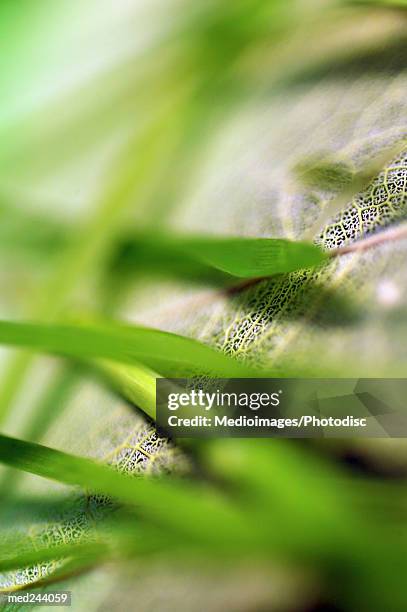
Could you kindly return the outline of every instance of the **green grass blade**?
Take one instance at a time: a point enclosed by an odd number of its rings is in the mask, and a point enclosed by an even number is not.
[[[328,508],[318,508],[317,498],[304,505],[301,500],[302,490],[307,490],[317,477],[306,470],[300,472],[304,478],[303,489],[298,492],[287,486],[286,467],[271,463],[274,468],[272,482],[268,484],[270,478],[269,445],[245,444],[247,453],[240,454],[241,443],[229,447],[232,467],[237,460],[243,469],[243,482],[223,491],[208,484],[174,479],[136,478],[121,474],[110,467],[91,460],[39,445],[0,435],[0,462],[14,468],[65,484],[81,486],[94,492],[109,495],[132,507],[137,514],[126,527],[119,520],[117,535],[119,539],[124,532],[131,553],[133,540],[135,549],[153,550],[157,541],[156,536],[162,534],[168,542],[175,537],[182,537],[182,546],[198,547],[200,552],[213,550],[226,555],[268,555],[282,550],[293,555],[312,550],[317,545],[329,551],[334,543],[353,558],[364,553],[376,526],[359,513],[351,519],[348,500],[338,500],[328,492]],[[251,451],[257,449],[265,460],[263,472],[253,477],[250,472]],[[253,514],[250,500],[259,502],[258,495],[265,505],[262,512]],[[294,529],[287,516],[297,516],[301,525],[307,524],[307,529]],[[280,446],[283,458],[290,460],[292,455],[288,447]],[[223,474],[231,484],[228,473],[229,464]],[[232,493],[233,488],[240,493],[234,500]],[[337,505],[335,512],[330,512],[332,503]],[[228,462],[227,452],[221,462]],[[294,456],[295,467],[301,467]],[[55,558],[55,553],[50,553],[50,558]]]
[[[17,554],[9,555],[5,555],[1,554],[0,561],[0,572],[15,570],[20,569],[23,567],[35,564],[73,556],[79,559],[85,559],[89,562],[94,562],[99,561],[106,556],[108,550],[107,546],[101,543],[83,544],[76,543],[72,544],[65,544],[57,546],[45,547],[18,552]]]
[[[27,418],[22,427],[22,436],[31,441],[37,441],[43,437],[50,428],[60,417],[68,405],[74,391],[79,383],[81,370],[77,366],[77,364],[66,364],[62,369],[55,377],[49,387],[46,387],[44,394],[41,397],[38,406],[38,410],[29,418]],[[20,479],[21,474],[16,474],[11,471],[6,471],[0,478],[0,493],[4,505],[5,500],[13,496],[13,493]]]
[[[0,462],[20,470],[70,485],[78,485],[84,487],[92,487],[95,491],[113,494],[127,501],[134,501],[134,494],[128,493],[132,488],[130,479],[117,473],[111,468],[96,463],[92,461],[36,444],[30,443],[0,435]]]
[[[25,348],[36,351],[51,353],[78,359],[105,359],[135,365],[141,363],[167,377],[188,376],[195,374],[214,373],[218,376],[249,376],[255,374],[248,367],[200,342],[178,335],[158,330],[124,325],[84,326],[23,323],[0,321],[0,344]]]
[[[72,486],[79,486],[97,493],[110,496],[125,504],[135,505],[143,520],[166,528],[193,539],[203,547],[219,547],[234,546],[262,547],[263,536],[260,529],[252,525],[243,512],[238,508],[222,493],[205,484],[196,484],[175,479],[167,480],[155,478],[136,478],[118,473],[113,468],[88,459],[63,452],[44,446],[0,435],[0,462],[16,469]]]
[[[70,454],[38,444],[27,442],[6,436],[0,434],[0,462],[16,469],[72,486],[80,486],[93,492],[112,496],[123,502],[145,506],[164,505],[169,501],[175,501],[180,493],[175,485],[172,489],[160,481],[143,478],[136,479],[119,473],[113,468],[82,457]]]
[[[186,265],[203,265],[233,276],[245,278],[268,276],[290,272],[300,269],[313,267],[322,263],[327,257],[319,247],[311,243],[290,241],[285,239],[228,237],[182,236],[175,237],[165,236],[140,235],[129,239],[124,246],[121,258],[126,264],[126,259],[142,269],[154,265],[161,264],[164,271],[168,270],[184,272]]]
[[[98,360],[95,364],[96,371],[103,376],[110,387],[111,387],[133,404],[140,408],[151,418],[156,419],[156,380],[159,376],[159,374],[142,365],[128,365],[106,360]]]

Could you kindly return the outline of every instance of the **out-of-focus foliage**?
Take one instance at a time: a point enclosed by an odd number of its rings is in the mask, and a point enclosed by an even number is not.
[[[172,368],[179,357],[205,368],[215,354],[218,365],[309,375],[405,376],[407,319],[406,240],[382,242],[377,247],[332,258],[316,270],[298,270],[258,282],[232,284],[221,274],[209,273],[194,249],[192,260],[159,249],[145,257],[125,257],[129,236],[208,236],[214,241],[242,237],[314,242],[326,250],[341,248],[403,221],[406,215],[406,17],[402,2],[272,1],[101,0],[49,2],[5,0],[0,7],[0,185],[1,319],[39,321],[39,325],[2,325],[3,341],[45,349],[104,358],[96,364],[119,394],[100,384],[81,363],[71,365],[21,352],[2,351],[0,409],[3,430],[14,437],[43,443],[38,447],[2,435],[0,453],[3,462],[20,470],[2,473],[0,565],[2,588],[20,589],[33,582],[45,589],[54,580],[75,592],[75,610],[132,607],[137,599],[140,609],[209,610],[300,610],[316,603],[352,610],[406,610],[407,591],[400,577],[404,570],[406,448],[404,441],[346,442],[318,439],[300,445],[292,441],[224,440],[180,446],[162,439],[137,409],[151,406],[155,376],[163,359]],[[142,338],[150,360],[129,366],[104,360],[136,337],[141,325],[163,330]],[[128,338],[94,334],[85,322],[105,318],[136,324]],[[188,594],[170,571],[175,562],[188,576]],[[89,461],[89,457],[109,464],[133,479]],[[80,343],[70,321],[82,320]],[[64,483],[83,487],[68,497]],[[25,471],[55,479],[58,483],[25,475]],[[109,559],[116,564],[84,572]],[[116,496],[129,505],[120,508],[108,495]],[[114,593],[119,582],[123,587],[120,601]]]

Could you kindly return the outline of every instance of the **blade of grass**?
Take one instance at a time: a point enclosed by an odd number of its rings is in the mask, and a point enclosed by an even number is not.
[[[46,388],[44,394],[41,398],[36,412],[23,424],[22,431],[24,438],[32,441],[36,441],[44,436],[54,422],[59,418],[66,407],[79,382],[81,371],[76,364],[70,364],[63,367],[53,380],[50,386]],[[12,496],[20,480],[21,474],[17,474],[11,471],[6,471],[0,479],[0,491],[3,503]]]
[[[98,524],[89,541],[87,537],[75,536],[62,544],[43,544],[34,537],[17,536],[8,538],[0,544],[0,571],[8,571],[47,561],[64,560],[61,570],[66,570],[68,558],[76,564],[98,563],[111,559],[116,560],[143,556],[144,561],[150,554],[166,552],[174,559],[175,554],[196,550],[196,542],[193,538],[183,539],[176,533],[148,524],[127,507],[126,509],[118,510],[109,518]],[[63,531],[63,523],[58,527]],[[50,576],[55,577],[54,570]]]
[[[315,245],[309,243],[267,238],[222,237],[188,236],[168,236],[140,235],[127,242],[123,249],[122,259],[129,259],[141,269],[149,267],[151,261],[160,263],[163,269],[176,270],[179,266],[182,271],[185,266],[185,260],[202,264],[228,274],[239,277],[246,278],[272,275],[291,272],[299,269],[312,267],[321,264],[326,258],[324,252]]]
[[[89,561],[99,561],[107,556],[108,550],[108,545],[101,543],[87,543],[85,544],[77,543],[65,544],[57,546],[34,548],[30,550],[20,552],[11,556],[7,555],[10,549],[8,544],[7,550],[0,557],[0,572],[9,571],[36,564],[55,560],[73,556],[79,559],[85,558]]]
[[[221,492],[206,485],[172,479],[168,480],[153,478],[136,478],[118,473],[113,468],[88,459],[63,452],[44,446],[0,435],[0,462],[14,468],[68,485],[77,485],[93,492],[108,495],[126,504],[135,505],[144,520],[173,530],[180,535],[192,538],[203,547],[234,547],[263,548],[264,537],[259,528],[255,525]]]
[[[136,365],[126,365],[107,360],[96,360],[95,365],[96,371],[102,374],[110,385],[134,405],[140,408],[151,418],[155,420],[156,414],[156,379],[159,378],[159,374],[148,368],[140,364]]]
[[[185,376],[215,372],[218,377],[247,376],[255,374],[254,370],[226,355],[190,338],[159,330],[125,325],[87,326],[41,324],[0,321],[0,344],[66,356],[77,359],[105,359],[133,365],[141,364],[158,371],[161,375],[169,377]]]
[[[182,539],[182,547],[198,547],[200,554],[214,549],[225,555],[258,555],[265,558],[282,552],[288,557],[305,554],[314,556],[315,552],[327,558],[335,549],[335,557],[341,555],[349,561],[361,560],[368,549],[373,559],[377,559],[377,539],[388,552],[396,552],[391,531],[380,528],[362,513],[353,516],[347,498],[343,501],[335,495],[329,500],[329,508],[315,511],[320,503],[318,498],[310,499],[304,511],[302,493],[292,489],[285,465],[272,464],[274,477],[270,479],[268,460],[274,457],[270,445],[262,444],[259,451],[265,460],[259,475],[255,476],[252,489],[250,466],[252,444],[245,444],[244,453],[239,453],[240,441],[236,440],[231,458],[233,464],[243,467],[244,487],[232,497],[227,496],[227,487],[215,489],[207,484],[155,478],[135,478],[118,473],[112,468],[94,461],[35,444],[0,435],[0,462],[14,468],[69,485],[77,485],[105,495],[109,495],[134,508],[139,520],[132,519],[123,530],[128,544],[137,547],[139,534],[141,538],[140,545],[148,551],[157,541],[155,537],[162,530],[166,542],[174,542],[173,537]],[[312,490],[316,475],[302,469],[298,457],[294,456],[294,467],[290,462],[293,456],[288,446],[279,445],[285,459],[289,460],[289,473],[293,466],[301,475],[303,490]],[[266,514],[253,513],[253,501],[259,494],[264,503],[270,495]],[[297,521],[301,528],[293,529],[292,520]],[[145,524],[150,537],[143,538]],[[252,492],[248,498],[247,484]],[[227,453],[221,461],[228,461]],[[119,521],[117,536],[122,526]],[[337,507],[331,512],[333,502]]]
[[[297,269],[311,267],[324,261],[325,255],[314,243],[296,242],[282,239],[237,237],[183,236],[157,235],[152,233],[125,237],[118,244],[110,273],[117,274],[118,269],[137,270],[138,274],[150,274],[153,270],[162,276],[171,275],[185,277],[192,281],[211,280],[225,283],[230,275],[246,278],[257,276],[265,276],[293,271]],[[38,216],[39,223],[35,224],[30,220],[22,225],[17,217],[18,233],[11,235],[7,228],[8,242],[2,241],[6,256],[12,252],[23,253],[27,249],[26,255],[50,258],[57,249],[66,249],[68,241],[72,242],[73,234],[65,230],[60,236],[51,229],[47,227],[46,220]],[[30,238],[26,239],[29,232]]]

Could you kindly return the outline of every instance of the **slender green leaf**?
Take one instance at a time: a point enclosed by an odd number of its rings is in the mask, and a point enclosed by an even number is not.
[[[347,500],[337,500],[333,494],[335,485],[327,493],[321,488],[327,508],[318,509],[318,504],[312,499],[306,504],[301,504],[301,491],[292,490],[287,484],[286,467],[272,462],[274,478],[269,484],[269,472],[265,465],[274,457],[268,444],[254,446],[236,441],[224,455],[222,445],[215,444],[215,449],[223,453],[222,463],[226,462],[223,477],[231,470],[234,480],[236,467],[243,478],[243,486],[235,499],[229,498],[231,493],[223,492],[208,485],[174,479],[136,478],[118,473],[111,467],[80,457],[43,446],[0,435],[0,462],[20,470],[70,485],[78,485],[115,498],[133,507],[138,517],[124,514],[125,523],[115,520],[114,540],[108,540],[109,552],[115,553],[115,542],[123,554],[155,550],[161,531],[168,544],[174,545],[173,536],[182,536],[182,547],[199,547],[200,553],[215,549],[223,554],[256,554],[265,555],[280,550],[293,555],[313,550],[316,544],[331,550],[334,543],[349,558],[357,559],[364,554],[369,543],[373,542],[374,523],[369,520],[365,521],[361,514],[353,516]],[[302,469],[301,462],[294,455],[294,462],[301,475],[303,489],[318,483],[319,476]],[[260,456],[263,465],[259,474],[251,472],[247,467],[254,447],[257,465]],[[15,567],[22,561],[3,554],[0,548],[0,567]],[[309,526],[305,532],[302,526],[297,529],[286,519],[294,514]],[[285,446],[278,445],[283,452],[281,456],[290,462],[293,457]],[[48,559],[56,558],[57,550],[44,551]],[[256,501],[256,513],[250,504]],[[26,557],[24,563],[35,559]],[[103,547],[99,551],[104,555],[106,551]],[[344,486],[344,493],[351,491]],[[128,546],[121,546],[124,540]]]
[[[108,548],[104,543],[87,543],[85,544],[75,543],[73,544],[65,544],[57,546],[45,546],[38,548],[33,547],[26,551],[22,551],[12,555],[2,555],[0,558],[0,571],[3,572],[22,568],[22,567],[54,560],[69,556],[74,556],[79,559],[86,560],[90,562],[100,561],[107,554]]]
[[[260,238],[188,236],[166,236],[141,235],[130,237],[125,244],[121,259],[129,259],[133,264],[143,268],[147,268],[152,264],[161,264],[164,270],[172,266],[173,270],[179,268],[182,272],[187,265],[201,264],[230,275],[245,278],[267,276],[291,272],[300,269],[313,267],[320,264],[325,260],[326,256],[322,250],[314,244],[303,242],[298,242],[282,239]]]
[[[167,377],[186,376],[196,374],[215,373],[219,376],[247,376],[254,375],[253,370],[233,359],[197,341],[178,335],[158,330],[125,325],[86,326],[23,323],[0,321],[0,344],[22,347],[41,352],[47,352],[79,359],[106,359],[128,364],[137,365],[141,363]]]
[[[63,452],[44,446],[0,435],[0,462],[11,467],[68,485],[78,485],[94,492],[111,496],[126,504],[135,504],[145,520],[157,523],[193,538],[204,546],[214,546],[230,545],[262,546],[263,535],[227,497],[208,486],[172,479],[133,478],[119,473],[111,467],[91,460]]]
[[[110,385],[128,400],[140,408],[150,417],[155,419],[156,413],[156,380],[160,375],[140,364],[136,365],[128,365],[106,360],[97,360],[95,363],[96,370],[102,374]]]

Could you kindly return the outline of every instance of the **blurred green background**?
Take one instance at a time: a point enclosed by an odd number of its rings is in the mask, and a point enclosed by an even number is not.
[[[116,321],[143,325],[199,340],[252,367],[261,367],[278,376],[405,377],[407,361],[407,240],[386,241],[374,248],[337,257],[315,271],[302,270],[246,284],[168,249],[168,241],[181,236],[235,236],[308,240],[330,250],[404,223],[406,216],[406,7],[403,1],[352,2],[308,0],[85,0],[2,0],[0,16],[0,319],[53,323]],[[155,371],[108,362],[96,373],[88,364],[1,348],[0,423],[5,434],[114,465],[141,485],[133,504],[118,485],[80,465],[74,493],[64,483],[74,467],[67,458],[58,469],[46,453],[41,461],[45,471],[57,470],[57,483],[1,466],[0,581],[2,589],[53,588],[73,589],[73,610],[216,611],[406,610],[406,506],[407,446],[404,440],[222,440],[182,445],[162,439],[144,414],[153,400]],[[22,449],[2,443],[2,462],[29,472]],[[137,241],[138,236],[168,240],[152,252]],[[127,505],[117,507],[111,495]]]

